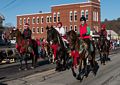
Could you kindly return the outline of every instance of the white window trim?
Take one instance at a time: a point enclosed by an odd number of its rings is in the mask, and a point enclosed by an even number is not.
[[[84,15],[85,17],[85,13],[84,10],[81,10],[81,18],[83,14],[84,11]]]
[[[19,19],[19,24],[22,25],[22,18]]]
[[[58,14],[60,18],[60,12],[57,12],[57,22],[59,22],[58,19]]]
[[[71,17],[72,16],[73,16],[73,13],[71,10],[69,13],[69,21],[72,22]],[[72,14],[72,15],[71,15],[71,14]]]
[[[40,29],[38,33],[39,26],[38,28],[37,26],[36,30],[37,34],[40,33]]]
[[[27,23],[26,22],[26,18],[23,19],[23,24]]]
[[[50,20],[47,21],[48,18],[49,20],[49,17],[48,15],[46,18],[46,23],[49,23],[50,21]]]
[[[93,10],[93,21],[95,21],[95,12]]]
[[[38,16],[36,20],[36,21],[38,25],[40,22],[40,18]],[[38,19],[39,19],[39,23],[38,23]]]
[[[97,18],[96,20],[98,23],[99,19],[98,15],[99,17],[98,13],[98,11],[96,17],[97,15],[96,19]]]
[[[41,15],[41,24],[43,24],[44,20],[43,21],[42,23],[42,19],[44,19],[43,15],[42,17]]]
[[[29,16],[27,19],[27,22],[28,23],[30,24],[30,22],[28,22],[28,20],[30,20]]]
[[[52,19],[52,16],[49,16],[49,22],[49,23],[53,23],[52,22],[50,19]]]
[[[34,29],[36,28],[34,26],[32,29],[32,34],[33,33],[35,33],[33,30]]]
[[[73,30],[73,29],[72,25],[70,25],[70,30],[72,30]],[[72,27],[72,29],[71,28]]]
[[[42,27],[41,27],[41,33],[45,33],[44,32],[44,28]],[[43,28],[43,32],[42,31]]]
[[[78,21],[76,20],[75,19],[75,15],[77,15],[77,11],[74,11],[74,22]]]
[[[95,21],[97,21],[97,16],[96,15],[97,13],[95,11]]]
[[[34,17],[33,16],[32,20],[32,24],[34,24],[36,23],[33,23],[33,20],[36,18]]]
[[[63,26],[66,28],[64,28],[65,30],[66,33],[68,29],[67,26]]]
[[[53,23],[57,23],[55,22],[54,21],[54,15],[56,15],[55,11],[53,14]],[[56,18],[57,20],[57,15]]]
[[[77,25],[76,25],[75,25],[74,26],[74,30],[76,33],[75,28],[75,26],[76,26],[76,29],[77,29]]]
[[[89,16],[89,11],[87,10],[85,10],[85,16],[86,18],[86,13],[88,13],[88,15]],[[88,19],[90,18],[88,17]],[[87,20],[87,21],[88,21],[89,20]]]

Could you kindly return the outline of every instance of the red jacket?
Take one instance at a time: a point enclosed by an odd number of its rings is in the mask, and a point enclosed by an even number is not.
[[[86,23],[83,27],[81,24],[79,29],[80,33],[80,38],[84,39],[89,38],[90,38],[90,35],[88,35],[84,36],[82,35],[87,33],[87,29],[88,25]]]

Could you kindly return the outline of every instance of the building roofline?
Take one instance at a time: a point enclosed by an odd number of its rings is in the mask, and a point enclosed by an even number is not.
[[[33,15],[38,14],[36,15],[41,14],[48,14],[52,12],[44,12],[42,13],[33,13],[27,14],[15,15],[18,16],[24,16]]]
[[[56,5],[52,5],[49,7],[53,7],[62,6],[71,5],[80,4],[84,4],[93,3],[99,5],[101,5],[99,3],[91,1],[87,1],[89,2],[85,2],[73,3],[64,4]]]

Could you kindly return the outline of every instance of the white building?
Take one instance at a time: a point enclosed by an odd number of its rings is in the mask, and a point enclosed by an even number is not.
[[[107,30],[107,36],[109,39],[111,35],[111,39],[118,39],[119,37],[119,36],[115,31],[111,30]]]

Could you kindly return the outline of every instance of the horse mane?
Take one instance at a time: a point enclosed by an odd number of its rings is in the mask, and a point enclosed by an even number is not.
[[[47,25],[46,29],[49,30],[46,32],[50,32],[54,37],[54,43],[58,43],[60,45],[64,47],[64,44],[61,37],[59,33],[53,26],[49,27]]]
[[[79,50],[80,48],[80,40],[77,35],[77,33],[73,30],[71,30],[67,32],[67,38],[68,36],[71,40],[70,44],[71,42],[71,45],[72,49],[76,49]]]

